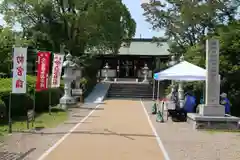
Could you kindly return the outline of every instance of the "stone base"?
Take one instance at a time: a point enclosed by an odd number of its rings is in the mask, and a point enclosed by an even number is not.
[[[188,116],[188,120],[187,121],[191,124],[192,124],[194,129],[211,129],[228,130],[238,130],[239,128],[239,124],[240,118],[229,115],[221,116],[203,116],[199,114],[193,113],[188,113],[187,118]]]
[[[107,82],[111,80],[108,78],[106,78],[102,81]]]
[[[68,109],[68,108],[76,105],[76,101],[74,97],[66,96],[62,97],[60,100],[60,104],[61,108],[65,110]]]
[[[225,106],[221,105],[215,105],[213,106],[201,104],[200,106],[199,104],[199,114],[203,116],[217,116],[224,117],[225,115]]]

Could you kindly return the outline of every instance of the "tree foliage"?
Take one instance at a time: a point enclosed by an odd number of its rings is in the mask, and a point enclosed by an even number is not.
[[[240,110],[239,108],[240,102],[239,98],[240,94],[240,84],[239,80],[240,76],[240,29],[239,12],[240,0],[218,0],[214,1],[192,0],[167,0],[163,1],[155,0],[150,3],[142,5],[145,11],[144,15],[147,21],[153,25],[153,29],[164,29],[166,38],[170,43],[170,52],[174,54],[184,54],[186,60],[205,68],[205,40],[208,38],[217,38],[220,42],[220,73],[222,77],[221,87],[221,91],[227,93],[233,105],[232,111],[234,115],[240,115]],[[202,84],[196,83],[192,83],[196,92],[202,94]],[[162,37],[157,39],[163,39]]]
[[[23,38],[21,38],[21,34],[17,32],[13,32],[11,27],[5,27],[5,28],[1,26],[0,31],[0,73],[8,73],[10,72],[11,64],[12,50],[14,45],[17,46],[26,46],[30,43],[27,39]]]
[[[163,1],[159,0],[155,0],[150,3],[144,4],[142,5],[145,11],[144,15],[147,21],[153,25],[153,29],[163,29],[167,32],[165,34],[168,40],[172,42],[171,47],[171,52],[179,54],[185,53],[187,50],[187,48],[203,41],[203,38],[206,32],[206,30],[210,33],[214,31],[215,27],[220,24],[233,20],[236,14],[237,9],[240,4],[239,0],[232,1],[230,0],[218,0],[214,1],[196,0],[167,0]]]
[[[4,15],[5,20],[10,25],[14,25],[16,21],[21,24],[25,36],[34,39],[33,45],[42,48],[54,51],[59,51],[59,47],[62,42],[73,55],[82,55],[87,49],[92,48],[97,49],[97,51],[102,52],[107,50],[115,53],[119,48],[124,39],[131,38],[135,33],[135,29],[136,25],[125,5],[122,4],[121,0],[46,0],[3,0],[1,7],[1,11]]]

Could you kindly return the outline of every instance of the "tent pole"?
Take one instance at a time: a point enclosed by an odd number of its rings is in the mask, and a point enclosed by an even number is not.
[[[204,80],[204,82],[203,85],[204,83],[203,88],[203,100],[204,104],[206,104],[205,99],[206,99],[205,95],[206,95],[205,91],[206,83]]]
[[[157,103],[159,103],[159,87],[160,81],[158,81],[157,94]]]
[[[155,100],[155,79],[153,79],[153,95],[152,100]]]

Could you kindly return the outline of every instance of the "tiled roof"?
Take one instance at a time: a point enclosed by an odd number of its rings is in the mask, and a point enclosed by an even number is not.
[[[169,50],[168,52],[169,47],[167,43],[161,43],[161,45],[157,45],[157,43],[153,43],[152,41],[132,41],[129,47],[124,46],[124,44],[119,50],[119,55],[151,55],[155,56],[162,55],[170,55]]]
[[[118,55],[142,55],[142,56],[146,55],[157,56],[161,55],[163,56],[170,55],[169,50],[168,52],[169,47],[167,43],[168,42],[164,42],[159,45],[158,44],[153,42],[152,39],[132,39],[130,45],[128,46],[125,44],[123,44],[119,51]],[[104,54],[107,55],[112,53],[103,53],[104,56]],[[92,51],[87,51],[87,53],[90,53]]]

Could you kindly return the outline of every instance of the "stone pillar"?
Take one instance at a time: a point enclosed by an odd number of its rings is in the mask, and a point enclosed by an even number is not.
[[[183,82],[181,81],[179,81],[178,90],[178,96],[180,107],[181,108],[185,107],[184,106],[184,97]],[[180,62],[183,62],[184,61],[184,57],[183,54],[180,58]]]
[[[171,56],[171,60],[168,64],[170,67],[175,65],[177,62],[175,60],[175,56],[173,56],[175,55]],[[174,82],[175,81],[171,81],[171,85],[172,91],[174,87],[175,87]]]
[[[76,104],[74,97],[72,97],[71,92],[71,84],[75,77],[72,73],[73,73],[73,69],[76,67],[75,63],[72,62],[72,58],[71,54],[67,54],[66,57],[66,61],[64,61],[63,65],[64,71],[64,75],[62,76],[64,83],[64,94],[60,101],[61,108],[65,110],[68,109],[69,106]]]
[[[81,69],[80,67],[76,69],[75,72],[76,77],[75,82],[76,80],[75,89],[80,89],[80,81],[82,77],[82,67]]]
[[[148,82],[148,77],[149,69],[147,65],[147,63],[145,63],[143,68],[142,68],[144,76],[144,80],[141,82]]]
[[[219,104],[220,94],[220,87],[219,68],[219,41],[215,39],[210,39],[206,41],[206,68],[207,72],[206,83],[205,105],[201,106],[200,105],[199,111],[200,115],[207,116],[224,116],[225,114],[225,107]]]

